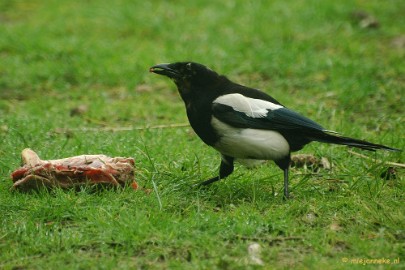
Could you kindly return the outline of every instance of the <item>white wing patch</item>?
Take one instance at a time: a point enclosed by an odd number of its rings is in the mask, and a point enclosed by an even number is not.
[[[246,97],[241,94],[229,94],[218,97],[214,102],[232,107],[236,111],[245,113],[247,116],[255,118],[262,118],[267,116],[268,110],[274,110],[278,109],[283,108],[283,106],[267,101]]]

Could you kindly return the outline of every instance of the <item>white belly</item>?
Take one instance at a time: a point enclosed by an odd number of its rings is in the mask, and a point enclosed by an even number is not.
[[[219,141],[214,146],[214,148],[223,154],[236,158],[241,159],[277,160],[287,156],[290,150],[289,144],[281,134],[275,131],[254,129],[248,129],[236,128],[226,124],[213,117],[211,122],[214,128],[222,135]]]

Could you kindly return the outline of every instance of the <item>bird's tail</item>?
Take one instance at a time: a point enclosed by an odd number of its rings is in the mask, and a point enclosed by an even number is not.
[[[339,135],[336,133],[328,131],[323,131],[322,134],[317,134],[319,135],[314,138],[310,138],[315,141],[350,146],[366,150],[373,151],[377,150],[396,151],[401,151],[400,149],[394,148],[379,144],[376,144],[362,140],[346,137]]]

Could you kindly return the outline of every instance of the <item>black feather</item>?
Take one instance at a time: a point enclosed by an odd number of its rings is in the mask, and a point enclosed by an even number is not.
[[[316,135],[310,138],[311,140],[320,142],[337,144],[350,146],[366,150],[373,151],[377,150],[396,151],[401,151],[400,149],[394,148],[379,144],[372,143],[364,140],[356,139],[348,137],[337,135],[339,134],[331,134],[326,131]]]
[[[250,128],[270,130],[280,131],[295,130],[316,130],[321,131],[325,129],[315,122],[297,113],[286,108],[282,108],[274,110],[268,110],[267,115],[263,117],[251,117],[244,113],[235,110],[230,106],[218,103],[213,103],[212,108],[213,116],[226,123],[232,126],[240,128]]]

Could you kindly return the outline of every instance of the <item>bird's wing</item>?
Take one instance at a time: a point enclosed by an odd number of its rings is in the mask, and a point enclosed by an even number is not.
[[[214,101],[212,107],[213,116],[223,122],[234,127],[241,128],[247,128],[273,130],[282,132],[295,131],[300,131],[304,132],[313,131],[325,131],[324,128],[315,122],[301,115],[278,104],[259,99],[250,98],[240,94],[229,94],[218,97]]]

